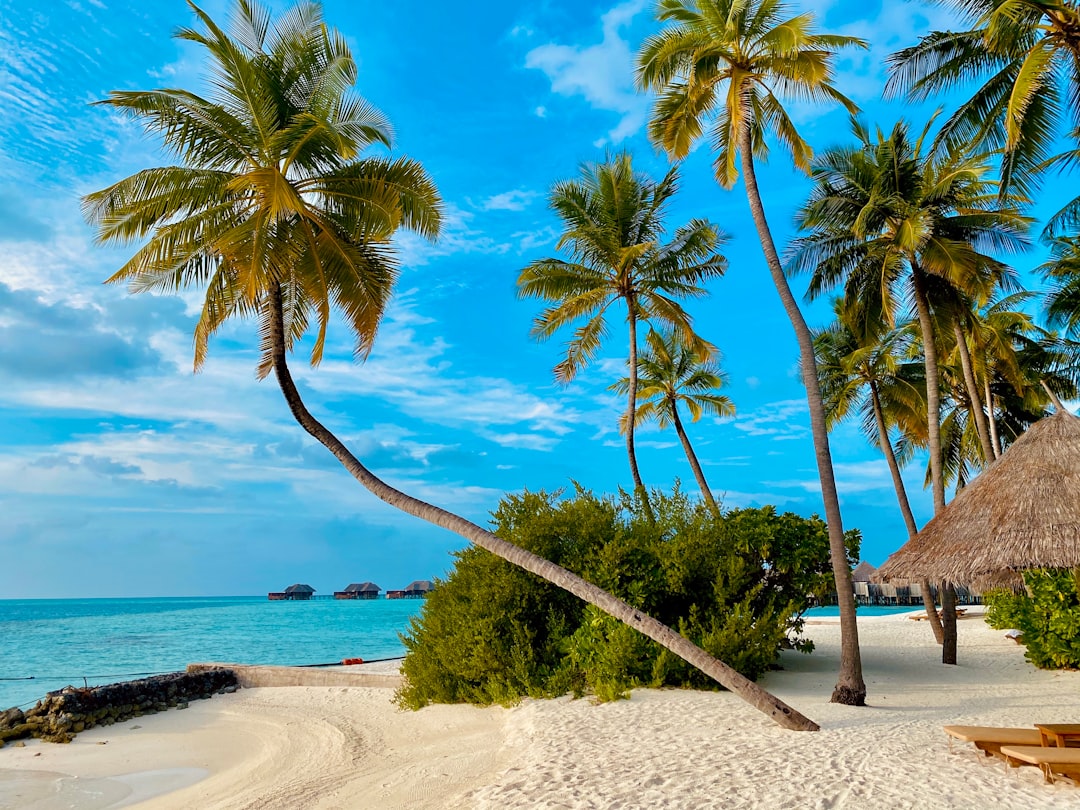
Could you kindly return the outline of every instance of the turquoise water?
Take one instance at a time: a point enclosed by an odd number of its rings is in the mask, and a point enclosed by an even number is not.
[[[336,662],[351,656],[369,660],[401,656],[405,652],[398,636],[421,607],[423,600],[327,600],[270,602],[264,597],[28,600],[0,600],[0,709],[30,703],[48,692],[68,685],[105,684],[146,674],[182,670],[188,663],[214,661],[254,664],[298,665]]]
[[[903,614],[923,610],[922,605],[894,606],[860,605],[857,609],[857,615],[864,616],[882,616]],[[805,614],[806,618],[821,617],[839,617],[839,606],[831,605],[808,609]]]

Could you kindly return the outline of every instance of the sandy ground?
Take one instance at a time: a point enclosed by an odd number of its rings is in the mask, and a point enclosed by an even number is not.
[[[951,753],[942,724],[1029,725],[1033,722],[1080,722],[1080,672],[1042,672],[1024,663],[1022,649],[974,617],[960,621],[960,666],[944,667],[926,625],[899,617],[863,617],[859,622],[869,707],[853,708],[828,703],[839,657],[839,624],[823,619],[806,628],[819,649],[812,655],[784,654],[784,670],[770,674],[762,684],[823,726],[819,733],[784,731],[729,693],[637,690],[630,700],[598,705],[586,700],[527,701],[512,709],[438,705],[415,713],[396,710],[387,691],[372,688],[300,687],[249,689],[170,712],[80,734],[70,746],[33,742],[0,750],[0,807],[26,810],[137,808],[556,808],[1006,808],[1080,808],[1080,787],[1063,782],[1048,786],[1034,768],[1013,769],[958,744]]]

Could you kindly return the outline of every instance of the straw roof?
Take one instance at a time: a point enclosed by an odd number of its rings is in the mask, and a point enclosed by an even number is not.
[[[869,582],[872,576],[877,570],[869,563],[862,560],[854,569],[852,573],[852,580],[855,582]]]
[[[1066,568],[1080,566],[1080,420],[1062,409],[1034,424],[924,528],[881,566],[874,578],[878,581],[927,579],[984,588],[1015,583],[1021,571],[1033,568]]]
[[[409,584],[405,589],[406,592],[419,592],[426,593],[431,591],[434,587],[432,582],[427,580],[417,580]]]
[[[285,593],[306,593],[313,594],[316,590],[309,585],[300,583],[289,585],[285,590]]]
[[[353,583],[347,586],[344,592],[351,593],[368,593],[372,592],[377,593],[382,589],[378,585],[372,582],[367,581],[362,583]]]

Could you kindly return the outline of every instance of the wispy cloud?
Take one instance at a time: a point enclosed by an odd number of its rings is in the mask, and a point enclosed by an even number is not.
[[[622,118],[597,144],[601,146],[608,142],[617,144],[639,131],[646,120],[649,103],[647,98],[637,93],[634,84],[634,49],[621,33],[646,6],[645,0],[630,0],[613,8],[601,17],[602,41],[592,45],[572,45],[549,43],[530,50],[526,55],[525,67],[541,70],[551,82],[552,91],[562,96],[583,98],[596,109],[618,113]]]

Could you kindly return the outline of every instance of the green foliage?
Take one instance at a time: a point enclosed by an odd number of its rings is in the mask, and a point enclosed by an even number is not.
[[[987,595],[987,621],[993,628],[1002,629],[1008,627],[1019,629],[1022,633],[1021,641],[1027,648],[1025,656],[1033,665],[1045,669],[1080,669],[1080,569],[1030,570],[1024,574],[1026,594],[998,591]]]
[[[984,593],[983,600],[986,607],[985,621],[994,629],[1019,629],[1021,622],[1021,617],[1026,605],[1030,601],[1025,595],[1008,590],[1002,589]]]
[[[1023,642],[1027,647],[1026,658],[1039,668],[1050,669],[1080,668],[1080,569],[1074,570],[1040,570],[1025,572],[1024,579],[1029,596],[1029,603],[1021,613],[1019,629],[1023,632]]]
[[[803,626],[800,617],[813,599],[833,589],[826,526],[820,519],[777,513],[773,508],[733,510],[718,518],[703,505],[691,502],[679,491],[654,498],[652,522],[634,499],[601,498],[579,488],[572,498],[540,492],[506,496],[493,516],[497,535],[583,576],[665,623],[750,678],[757,678],[774,664],[782,647],[810,650],[809,643],[796,638]],[[417,708],[432,703],[511,703],[521,698],[591,693],[601,700],[617,699],[637,685],[716,687],[710,679],[634,630],[550,584],[478,548],[457,552],[455,567],[445,581],[440,581],[403,639],[408,653],[403,666],[407,681],[396,697],[402,706]],[[858,559],[858,532],[851,532],[849,552]]]

